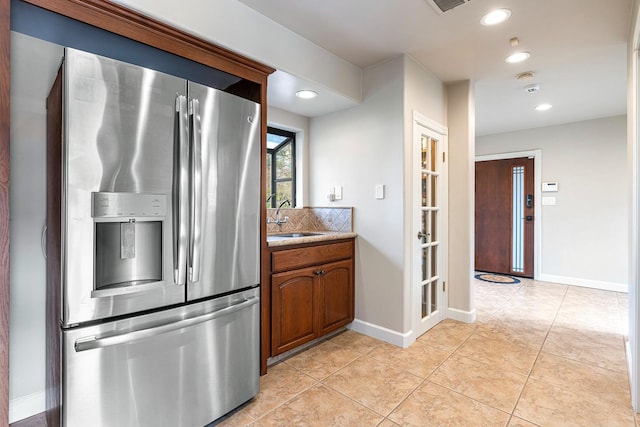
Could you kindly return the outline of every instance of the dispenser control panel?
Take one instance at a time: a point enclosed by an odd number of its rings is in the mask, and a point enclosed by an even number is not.
[[[167,196],[163,194],[115,193],[117,192],[92,192],[92,218],[99,218],[138,217],[162,217],[166,216],[167,208]]]

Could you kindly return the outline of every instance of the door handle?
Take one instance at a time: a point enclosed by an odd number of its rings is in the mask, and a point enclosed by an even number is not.
[[[47,258],[47,232],[48,228],[46,224],[43,227],[41,237],[41,248],[45,261]]]
[[[419,231],[417,234],[417,239],[419,240],[423,238],[426,239],[430,236],[430,233],[424,233],[423,231]]]
[[[192,130],[192,152],[191,156],[192,162],[191,166],[192,172],[191,219],[190,252],[190,278],[191,282],[199,282],[201,255],[202,217],[202,157],[201,132],[199,108],[199,99],[191,99],[189,107],[189,113],[191,118]]]
[[[75,351],[77,352],[106,347],[126,343],[131,343],[142,339],[167,333],[187,327],[192,326],[225,316],[253,305],[259,303],[260,299],[256,297],[251,297],[239,303],[216,311],[177,321],[121,334],[107,335],[100,337],[90,336],[77,339],[74,345]]]
[[[186,284],[187,250],[188,237],[187,218],[189,197],[188,192],[189,181],[188,177],[189,165],[188,120],[187,100],[185,95],[178,95],[176,98],[176,111],[178,126],[178,134],[175,142],[174,155],[173,209],[174,253],[174,280],[177,285],[181,285]]]

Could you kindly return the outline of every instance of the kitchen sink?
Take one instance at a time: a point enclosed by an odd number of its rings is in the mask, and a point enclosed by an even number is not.
[[[297,238],[322,235],[323,233],[301,232],[299,233],[285,233],[272,235],[268,235],[267,237],[267,241],[277,241],[289,239],[293,238]]]

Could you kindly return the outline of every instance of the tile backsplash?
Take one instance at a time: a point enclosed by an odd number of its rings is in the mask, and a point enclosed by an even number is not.
[[[282,224],[280,229],[277,224],[267,224],[267,234],[272,234],[292,232],[312,231],[325,231],[352,232],[353,228],[352,220],[353,218],[352,212],[354,208],[348,207],[307,207],[300,209],[295,209],[289,208],[280,210],[280,214],[281,218],[288,216],[287,222]],[[269,208],[267,211],[267,218],[275,219],[276,209]]]

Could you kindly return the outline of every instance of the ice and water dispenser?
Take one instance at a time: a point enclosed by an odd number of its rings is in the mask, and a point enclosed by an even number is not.
[[[134,291],[139,288],[146,288],[163,280],[163,238],[167,208],[167,199],[166,195],[104,192],[93,192],[92,197],[92,215],[94,222],[94,287],[93,296],[104,296]]]

